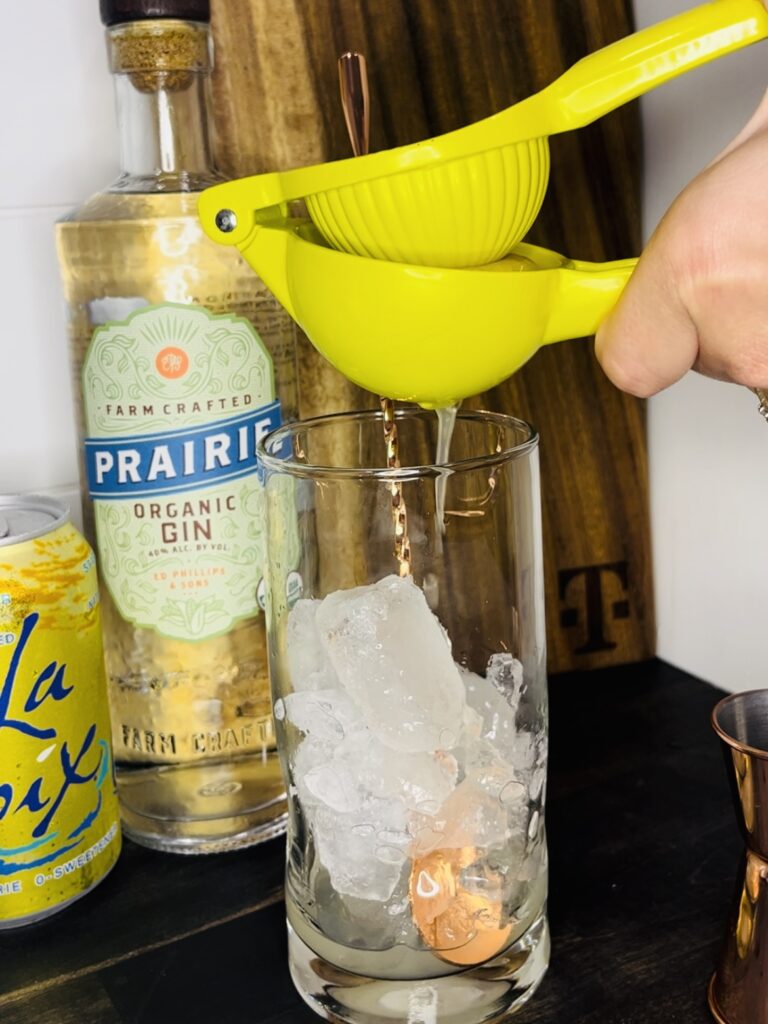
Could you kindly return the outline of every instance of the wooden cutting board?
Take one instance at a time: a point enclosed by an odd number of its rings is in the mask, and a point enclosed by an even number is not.
[[[213,0],[213,14],[217,56],[214,91],[219,161],[227,175],[236,176],[349,156],[349,145],[338,97],[336,58],[346,50],[358,50],[367,56],[372,96],[372,147],[378,149],[408,143],[454,129],[495,112],[541,88],[582,56],[633,30],[630,0],[355,0]],[[511,380],[467,404],[513,413],[533,422],[541,432],[542,482],[550,671],[580,669],[640,660],[655,653],[644,405],[611,387],[595,360],[590,339],[544,349]],[[628,257],[640,249],[641,134],[637,109],[631,106],[587,129],[552,140],[553,171],[548,197],[530,239],[575,257],[598,260]],[[305,342],[301,349],[301,411],[304,416],[373,404],[371,396],[350,385]]]

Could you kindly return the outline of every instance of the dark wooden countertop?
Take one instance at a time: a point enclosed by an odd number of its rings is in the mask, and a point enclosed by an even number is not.
[[[723,931],[741,850],[718,744],[709,726],[709,713],[720,692],[658,661],[629,667],[558,677],[551,684],[552,726],[548,826],[551,855],[550,916],[554,942],[551,969],[536,997],[514,1021],[529,1024],[708,1024],[705,991]],[[310,1024],[318,1020],[294,994],[287,970],[281,892],[283,844],[276,842],[238,854],[189,858],[151,853],[129,843],[114,873],[89,897],[37,927],[0,933],[0,1024]]]

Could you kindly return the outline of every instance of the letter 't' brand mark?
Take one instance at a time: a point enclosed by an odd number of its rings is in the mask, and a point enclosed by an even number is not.
[[[571,606],[562,608],[560,615],[560,625],[562,629],[574,629],[581,626],[583,643],[573,649],[575,654],[584,654],[614,650],[618,644],[608,636],[607,621],[624,620],[630,618],[630,605],[625,595],[611,602],[605,593],[607,580],[618,580],[622,594],[626,595],[628,588],[628,563],[624,561],[562,570],[558,574],[560,604],[579,591],[575,581],[581,582],[582,608]]]

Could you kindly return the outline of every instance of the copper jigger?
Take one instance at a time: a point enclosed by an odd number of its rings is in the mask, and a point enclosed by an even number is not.
[[[710,983],[708,995],[710,1010],[719,1024],[768,1024],[768,689],[731,695],[723,700],[713,710],[712,724],[722,742],[739,825],[746,844],[746,855],[742,865],[727,935],[716,972]]]

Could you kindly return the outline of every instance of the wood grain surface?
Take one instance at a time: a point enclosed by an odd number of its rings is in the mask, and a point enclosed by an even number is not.
[[[549,909],[553,941],[552,965],[537,995],[514,1020],[518,1024],[708,1024],[705,991],[723,937],[742,849],[720,751],[708,719],[720,692],[660,662],[554,678],[551,689],[551,749],[547,820],[551,867]],[[284,909],[279,897],[285,848],[280,841],[240,853],[194,858],[159,854],[128,844],[113,874],[97,890],[61,914],[30,929],[0,932],[0,1021],[4,1024],[313,1024],[319,1020],[301,1001],[291,985],[286,959]]]
[[[349,145],[338,97],[336,58],[349,48],[367,55],[372,97],[371,146],[375,149],[410,142],[453,129],[498,111],[544,86],[576,60],[632,30],[631,0],[240,0],[236,3],[212,0],[217,57],[214,94],[220,163],[231,176],[349,156]],[[629,662],[651,655],[654,643],[644,405],[616,391],[603,376],[587,340],[544,349],[513,379],[467,404],[514,413],[532,421],[541,433],[549,660],[552,671]],[[635,107],[629,107],[582,131],[553,139],[553,173],[547,201],[530,239],[579,258],[599,260],[634,256],[640,248],[639,190],[641,166],[640,126]],[[306,343],[301,344],[301,411],[306,415],[372,405],[376,400],[347,383]]]

